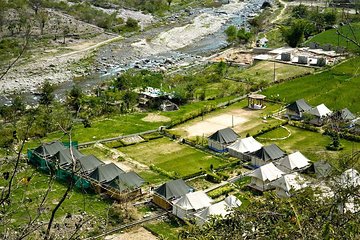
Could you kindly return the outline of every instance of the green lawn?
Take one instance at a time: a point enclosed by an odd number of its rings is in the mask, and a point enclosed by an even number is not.
[[[161,174],[157,173],[154,172],[150,170],[145,170],[147,171],[142,171],[138,173],[144,180],[150,184],[159,185],[170,180],[171,179]]]
[[[149,166],[153,164],[157,167],[169,172],[176,172],[180,178],[194,173],[200,171],[200,169],[209,169],[212,163],[215,169],[218,166],[225,163],[225,161],[196,149],[170,140],[167,138],[162,138],[143,143],[137,144],[132,146],[124,147],[118,149],[137,161],[145,164]]]
[[[240,71],[236,68],[230,68],[228,76],[231,78],[240,79],[247,79],[251,83],[258,83],[264,81],[268,83],[273,82],[274,72],[274,63],[266,61],[261,61],[250,67]],[[276,80],[282,80],[304,75],[305,74],[314,72],[314,69],[311,68],[301,67],[287,64],[275,63]]]
[[[344,156],[352,152],[360,149],[360,143],[347,141],[342,139],[340,141],[344,148],[343,150],[339,151],[330,151],[326,150],[326,146],[332,141],[330,137],[322,134],[305,130],[287,125],[286,127],[291,131],[292,135],[288,138],[284,140],[276,140],[274,141],[258,139],[258,141],[265,145],[271,144],[273,143],[277,145],[282,149],[288,153],[299,151],[309,158],[310,160],[315,161],[322,159],[328,160],[329,159],[336,159]],[[272,131],[276,133],[274,134],[271,132],[260,136],[272,136],[277,135],[277,129]]]
[[[321,44],[330,44],[334,46],[338,46],[338,45],[346,48],[350,51],[355,51],[359,52],[360,50],[356,45],[342,37],[337,35],[336,31],[335,29],[332,29],[325,31],[315,36],[306,42],[315,42]],[[352,26],[355,37],[353,35],[350,27],[346,26],[340,27],[340,32],[349,37],[352,39],[355,39],[359,40],[360,38],[360,23],[354,23],[350,26]]]
[[[290,103],[298,99],[303,98],[313,105],[317,105],[323,103],[331,109],[341,109],[346,107],[355,113],[360,113],[359,94],[360,77],[359,75],[360,71],[359,66],[360,57],[355,57],[338,65],[331,69],[320,73],[299,78],[267,88],[267,89],[262,93],[271,98],[277,95],[283,102]]]
[[[178,236],[179,234],[182,229],[182,227],[176,219],[175,218],[171,220],[159,221],[158,221],[151,223],[146,224],[145,227],[146,228],[157,235],[160,239],[175,240],[179,240]]]

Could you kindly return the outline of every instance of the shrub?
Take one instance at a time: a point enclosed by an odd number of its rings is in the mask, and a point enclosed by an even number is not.
[[[207,193],[208,196],[212,198],[216,198],[220,196],[225,195],[231,192],[232,190],[233,192],[233,187],[230,186],[230,185],[226,185],[224,186],[214,190]]]
[[[150,169],[160,174],[170,178],[172,179],[176,179],[178,174],[174,171],[169,172],[162,169],[152,164],[151,166],[150,164]]]
[[[217,175],[213,173],[208,172],[205,178],[207,181],[214,183],[220,183],[221,181],[221,177],[220,177]]]

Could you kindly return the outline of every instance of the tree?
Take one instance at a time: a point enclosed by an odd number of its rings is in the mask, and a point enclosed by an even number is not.
[[[283,25],[280,29],[283,37],[285,41],[290,47],[294,47],[294,48],[298,46],[303,42],[304,38],[304,33],[307,26],[307,22],[303,20],[293,20],[290,27],[284,26]]]
[[[73,85],[72,89],[70,91],[67,95],[67,99],[66,102],[69,107],[76,112],[78,112],[79,111],[81,106],[81,102],[83,95],[82,91],[80,87],[76,85]]]
[[[225,31],[225,32],[227,36],[227,41],[230,43],[235,41],[237,37],[237,30],[236,26],[232,25],[228,27]]]
[[[131,91],[126,91],[124,95],[123,96],[124,106],[127,111],[131,111],[135,105],[136,105],[138,96],[135,92]]]
[[[34,10],[35,14],[36,15],[37,15],[39,10],[41,7],[43,3],[42,0],[28,0],[28,2],[31,8]]]
[[[133,29],[137,29],[139,27],[138,25],[138,21],[130,17],[129,17],[126,22],[126,26],[129,28]]]
[[[67,43],[66,42],[66,36],[70,33],[70,29],[68,25],[64,25],[66,26],[63,26],[63,44]]]
[[[38,17],[38,19],[40,26],[40,34],[43,35],[43,31],[46,23],[47,22],[49,17],[47,12],[45,11],[40,11],[37,17]]]
[[[167,1],[169,8],[172,2],[172,0],[167,0]]]
[[[298,19],[303,19],[307,18],[309,14],[308,7],[304,5],[300,4],[299,5],[294,7],[292,11],[292,16]]]
[[[54,88],[52,84],[47,80],[43,83],[40,94],[40,104],[47,106],[51,105],[54,99]]]
[[[242,43],[248,43],[252,36],[252,33],[245,30],[245,28],[242,28],[238,30],[237,35],[237,39]]]

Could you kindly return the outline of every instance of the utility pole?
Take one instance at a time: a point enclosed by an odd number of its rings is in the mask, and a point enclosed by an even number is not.
[[[276,70],[275,66],[276,62],[274,60],[274,64],[273,75],[273,80],[275,83],[276,77]]]

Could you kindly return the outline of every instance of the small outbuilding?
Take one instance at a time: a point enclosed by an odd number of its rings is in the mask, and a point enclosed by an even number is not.
[[[256,167],[258,167],[274,161],[279,160],[285,156],[287,155],[276,145],[274,144],[270,144],[272,145],[264,146],[260,149],[250,154],[251,156],[251,164]]]
[[[248,108],[255,110],[260,110],[265,108],[266,106],[264,102],[265,102],[266,95],[251,93],[253,94],[248,95]]]
[[[307,103],[304,99],[300,99],[286,106],[287,111],[286,114],[287,117],[295,120],[299,120],[302,119],[303,115],[303,113],[305,113],[311,110],[312,108],[312,106]]]
[[[251,182],[248,187],[251,187],[255,189],[260,191],[264,191],[269,190],[274,188],[275,187],[270,184],[274,181],[278,179],[283,175],[285,174],[284,172],[279,169],[272,163],[268,163],[268,164],[262,166],[254,170],[249,176],[251,176]]]
[[[250,136],[250,137],[239,139],[228,147],[228,151],[231,156],[236,157],[243,160],[251,160],[251,158],[248,154],[256,151],[262,148],[264,146],[263,145]]]
[[[181,219],[189,219],[193,218],[195,213],[205,208],[210,206],[212,204],[213,200],[202,191],[199,191],[195,192],[191,192],[183,196],[179,199],[174,202],[172,213]]]
[[[227,147],[231,144],[235,142],[239,136],[238,134],[234,132],[235,131],[230,128],[226,128],[219,130],[213,134],[208,138],[208,147],[213,150],[219,152],[223,152],[227,151]]]
[[[173,201],[185,195],[190,192],[194,192],[194,188],[193,188],[186,184],[184,180],[180,179],[176,179],[165,183],[160,186],[154,190],[153,198],[152,201],[157,205],[164,209],[168,210],[172,209],[173,203]]]

